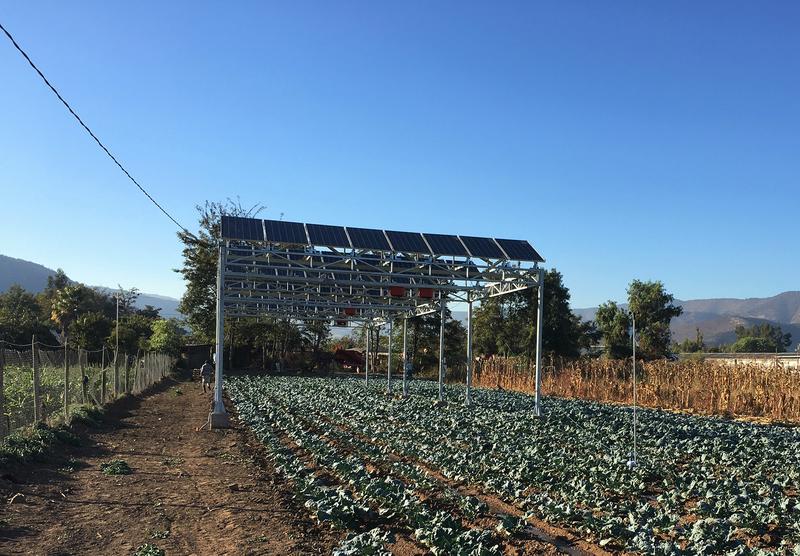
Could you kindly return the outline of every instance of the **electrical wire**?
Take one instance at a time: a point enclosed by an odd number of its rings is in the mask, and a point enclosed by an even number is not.
[[[159,210],[185,233],[191,235],[191,233],[182,225],[166,210],[156,201],[153,197],[127,170],[84,122],[70,105],[50,82],[16,41],[7,29],[0,23],[0,28],[28,63],[36,72],[50,89],[78,122],[127,177]]]

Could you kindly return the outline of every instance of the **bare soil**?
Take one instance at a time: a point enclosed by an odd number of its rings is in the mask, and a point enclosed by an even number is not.
[[[106,426],[85,432],[81,447],[70,448],[62,463],[9,470],[0,481],[0,554],[41,554],[45,555],[86,554],[133,554],[143,543],[150,543],[170,554],[238,554],[301,555],[328,554],[341,540],[344,534],[321,527],[310,519],[303,505],[293,497],[291,487],[278,476],[257,440],[233,418],[233,428],[222,431],[196,430],[207,421],[211,394],[204,394],[197,383],[166,381],[147,395],[124,398],[111,407]],[[100,464],[113,459],[124,459],[134,471],[129,475],[107,476],[100,471]]]

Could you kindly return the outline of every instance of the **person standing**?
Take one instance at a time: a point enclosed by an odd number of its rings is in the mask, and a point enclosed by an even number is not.
[[[204,394],[208,385],[208,391],[212,391],[211,383],[211,379],[213,371],[213,368],[210,362],[206,360],[200,369],[200,373],[203,390]]]

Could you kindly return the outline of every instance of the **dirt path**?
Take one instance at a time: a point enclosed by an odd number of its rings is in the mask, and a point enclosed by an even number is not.
[[[151,543],[171,554],[304,554],[329,554],[342,537],[311,522],[305,509],[292,496],[291,491],[262,456],[263,450],[250,433],[238,426],[227,431],[195,431],[207,418],[210,399],[195,384],[170,382],[148,397],[126,399],[110,412],[109,426],[91,434],[82,447],[72,449],[71,470],[52,465],[17,471],[0,485],[3,498],[0,510],[0,554],[131,554],[142,544]],[[100,472],[100,464],[111,459],[124,459],[134,471],[131,475],[107,476]],[[6,502],[16,493],[22,493],[10,505]]]

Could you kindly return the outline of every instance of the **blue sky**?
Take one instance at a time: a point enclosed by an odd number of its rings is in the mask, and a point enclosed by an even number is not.
[[[624,297],[630,279],[661,279],[678,298],[766,296],[800,287],[797,251],[800,162],[800,4],[793,2],[421,2],[184,2],[11,2],[0,4],[0,19],[80,114],[154,196],[191,230],[196,222],[195,204],[239,196],[244,204],[265,204],[264,216],[301,221],[527,239],[562,273],[578,307]],[[84,282],[179,296],[184,286],[172,270],[181,262],[175,227],[148,202],[91,141],[6,40],[0,36],[0,252],[55,267]]]

